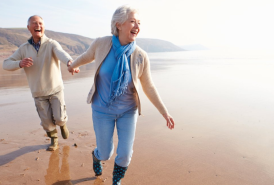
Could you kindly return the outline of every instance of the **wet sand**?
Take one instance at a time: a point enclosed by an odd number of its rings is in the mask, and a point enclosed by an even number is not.
[[[253,61],[247,63],[240,61],[184,61],[160,62],[156,59],[152,59],[152,76],[162,98],[176,122],[176,128],[171,131],[166,128],[165,121],[145,96],[141,94],[142,111],[143,115],[139,117],[132,161],[122,183],[124,185],[245,185],[274,185],[274,134],[273,118],[274,102],[274,80],[272,76],[274,65],[270,63],[263,64]],[[40,125],[32,97],[27,87],[7,88],[0,88],[0,184],[7,185],[21,184],[34,185],[40,184],[51,185],[80,184],[78,185],[97,184],[111,185],[114,156],[103,164],[104,168],[102,178],[96,179],[92,170],[92,158],[91,153],[95,146],[95,136],[93,132],[90,106],[84,102],[93,80],[91,77],[69,79],[65,81],[65,97],[69,119],[68,126],[71,133],[69,139],[63,140],[59,131],[59,138],[60,148],[54,152],[46,151],[49,141]],[[117,144],[116,133],[114,139]]]

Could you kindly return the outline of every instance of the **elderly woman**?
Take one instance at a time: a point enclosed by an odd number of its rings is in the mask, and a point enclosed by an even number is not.
[[[96,136],[96,142],[97,146],[92,153],[93,155],[93,168],[96,176],[102,175],[102,169],[101,160],[107,160],[112,156],[114,148],[113,141],[113,134],[115,125],[117,129],[118,139],[117,155],[115,161],[113,175],[113,184],[120,184],[121,180],[124,176],[132,157],[136,125],[138,115],[141,115],[141,106],[139,97],[138,82],[138,78],[141,83],[143,90],[149,99],[163,116],[167,122],[167,126],[170,130],[174,128],[174,122],[163,103],[151,79],[150,65],[147,53],[137,46],[135,40],[140,30],[140,21],[137,9],[127,6],[121,6],[114,12],[111,23],[111,33],[114,35],[95,39],[87,51],[77,58],[68,68],[69,72],[73,73],[75,69],[80,66],[95,61],[96,71],[94,79],[94,83],[88,95],[87,102],[92,104],[92,108],[93,124]]]

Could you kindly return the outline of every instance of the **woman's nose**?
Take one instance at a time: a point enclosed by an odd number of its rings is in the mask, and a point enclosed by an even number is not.
[[[135,28],[138,28],[139,30],[140,25],[137,23],[135,23]]]

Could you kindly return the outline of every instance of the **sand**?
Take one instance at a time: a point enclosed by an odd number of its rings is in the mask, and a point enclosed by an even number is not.
[[[162,98],[176,122],[176,128],[171,131],[165,125],[165,121],[145,96],[141,93],[141,99],[143,115],[139,117],[132,161],[122,183],[124,185],[263,185],[274,185],[274,142],[273,127],[274,93],[272,72],[274,68],[272,64],[259,65],[255,62],[251,65],[223,62],[222,65],[209,61],[190,63],[186,61],[180,62],[157,62],[152,60],[152,75],[159,92]],[[60,148],[53,152],[46,151],[49,141],[39,123],[39,119],[29,89],[23,85],[15,87],[1,87],[0,93],[0,184],[7,185],[23,184],[32,185],[56,185],[75,184],[79,185],[98,184],[110,185],[115,154],[110,160],[103,163],[103,175],[96,179],[92,170],[92,158],[91,153],[95,146],[95,137],[92,124],[90,105],[85,104],[86,97],[93,80],[90,69],[80,78],[69,78],[65,80],[65,99],[69,118],[68,125],[70,136],[68,140],[63,140],[58,128]],[[114,139],[117,144],[116,133]]]

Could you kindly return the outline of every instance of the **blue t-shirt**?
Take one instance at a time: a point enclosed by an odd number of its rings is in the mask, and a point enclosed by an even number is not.
[[[115,52],[113,48],[114,47],[112,47],[109,53],[103,62],[96,80],[96,91],[93,98],[92,104],[92,108],[93,110],[105,113],[114,114],[121,114],[129,110],[137,107],[136,98],[136,91],[132,80],[131,71],[130,72],[128,87],[125,93],[120,96],[119,95],[113,103],[108,108],[107,103],[109,99],[110,91],[111,78],[115,67],[117,62],[115,58]],[[128,59],[129,65],[130,67],[130,56],[126,59]]]

